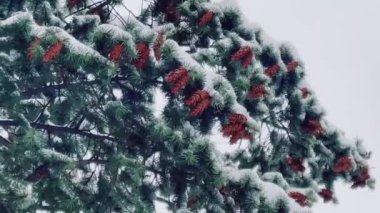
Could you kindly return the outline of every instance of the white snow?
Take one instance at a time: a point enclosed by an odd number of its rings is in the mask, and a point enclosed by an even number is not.
[[[5,27],[13,25],[23,21],[29,21],[33,19],[31,14],[27,12],[18,12],[11,16],[11,17],[6,19],[2,21],[0,21],[0,27]]]
[[[100,19],[99,16],[95,15],[77,15],[79,16],[74,16],[73,18],[73,22],[78,25],[82,25],[87,24],[93,22],[94,25],[98,25],[100,23]]]
[[[34,98],[30,99],[25,99],[20,101],[20,104],[26,105],[41,106],[45,105],[47,104],[47,100],[42,98]]]

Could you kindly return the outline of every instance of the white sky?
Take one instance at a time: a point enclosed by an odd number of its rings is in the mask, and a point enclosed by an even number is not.
[[[380,142],[375,135],[380,129],[380,94],[380,72],[378,63],[380,47],[380,0],[316,0],[312,1],[298,0],[236,0],[240,5],[243,12],[248,19],[260,25],[266,33],[278,41],[290,41],[296,48],[306,66],[307,72],[307,79],[317,94],[321,104],[327,112],[327,118],[349,136],[363,139],[367,148],[373,151],[373,157],[371,161],[371,175],[380,180],[379,162]],[[380,201],[380,190],[373,191],[365,189],[350,190],[350,185],[339,184],[336,190],[339,201],[339,205],[327,204],[319,204],[313,208],[315,213],[351,213],[364,212],[372,213],[379,212],[376,201]],[[124,0],[127,6],[137,12],[141,7],[141,1]]]
[[[243,12],[248,19],[259,24],[270,36],[279,41],[290,41],[297,49],[306,66],[307,72],[307,79],[316,93],[322,105],[328,113],[327,118],[334,124],[346,132],[348,136],[360,138],[364,140],[366,147],[373,151],[373,157],[371,161],[371,174],[379,180],[380,174],[378,167],[379,163],[380,142],[377,136],[380,118],[380,82],[379,58],[380,40],[380,0],[364,0],[360,1],[350,0],[319,0],[315,1],[295,0],[237,0]],[[338,205],[328,204],[321,204],[314,207],[314,212],[333,213],[380,212],[376,201],[380,201],[380,192],[377,188],[373,191],[364,189],[351,190],[349,185],[337,186]]]

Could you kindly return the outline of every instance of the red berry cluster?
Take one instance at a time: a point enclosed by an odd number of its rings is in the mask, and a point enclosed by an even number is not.
[[[267,92],[264,85],[260,85],[256,86],[253,86],[248,95],[250,98],[255,99],[265,96]]]
[[[222,132],[224,137],[230,137],[230,143],[233,144],[237,143],[238,140],[243,139],[251,139],[252,135],[247,131],[246,130],[247,119],[244,115],[236,113],[233,113],[228,117],[229,123],[222,128]]]
[[[274,64],[276,65],[273,65],[265,69],[264,73],[271,78],[275,77],[278,73],[280,70],[280,66],[278,64]]]
[[[241,48],[231,56],[231,61],[235,61],[242,60],[242,64],[244,68],[248,68],[248,66],[252,63],[254,56],[252,51],[250,47],[246,46]]]
[[[43,61],[46,62],[50,62],[54,60],[55,58],[59,56],[59,55],[63,49],[64,48],[64,44],[61,42],[56,42],[56,43],[50,46],[45,53],[43,57]]]
[[[312,135],[318,138],[318,137],[322,136],[323,132],[323,129],[321,124],[319,120],[313,119],[311,119],[304,122],[303,126],[303,130],[308,134]]]
[[[137,69],[138,70],[142,70],[148,61],[149,59],[149,45],[145,42],[138,42],[136,45],[136,49],[138,52],[138,57],[135,61],[135,66]]]
[[[297,159],[290,157],[287,158],[287,163],[293,171],[298,172],[303,172],[305,171],[305,167],[303,165],[303,160],[301,159]]]
[[[346,172],[350,171],[352,167],[352,163],[350,158],[346,156],[342,157],[340,157],[337,162],[335,166],[335,172],[340,173]]]
[[[294,192],[290,192],[288,193],[289,197],[293,198],[299,205],[303,206],[307,206],[308,202],[307,197],[303,194],[302,193],[293,191]]]
[[[194,117],[195,117],[201,114],[208,108],[211,103],[211,98],[208,92],[204,90],[198,90],[191,96],[187,99],[185,100],[185,104],[191,108],[191,116]]]
[[[115,45],[111,50],[108,57],[109,59],[110,60],[115,63],[119,63],[120,59],[125,47],[123,43],[119,43]]]
[[[190,76],[189,73],[187,69],[183,67],[181,67],[172,71],[168,74],[165,77],[165,81],[168,82],[171,86],[171,92],[173,95],[177,95],[182,89],[184,89],[190,80]]]
[[[200,18],[199,22],[199,26],[202,27],[206,26],[213,18],[215,14],[213,13],[215,12],[209,11],[208,11]]]

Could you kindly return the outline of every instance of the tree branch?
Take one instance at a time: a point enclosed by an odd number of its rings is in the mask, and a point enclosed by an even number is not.
[[[93,133],[86,131],[78,129],[60,126],[59,126],[44,124],[34,122],[29,124],[36,129],[40,129],[55,133],[67,133],[75,135],[80,135],[91,139],[102,140],[107,140],[115,142],[119,142],[119,139],[106,135]],[[20,125],[20,122],[13,120],[0,120],[0,126],[16,126]]]
[[[66,83],[62,84],[58,84],[52,85],[29,89],[20,93],[23,96],[29,96],[37,93],[54,90],[60,89],[64,89],[69,87],[73,87],[81,85],[91,85],[99,83],[101,83],[101,81],[99,80],[95,80],[91,81],[87,81],[74,83],[68,84]]]

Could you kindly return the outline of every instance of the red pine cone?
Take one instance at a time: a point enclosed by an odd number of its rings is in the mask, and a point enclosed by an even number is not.
[[[335,172],[340,173],[347,172],[351,170],[352,166],[352,165],[351,161],[349,157],[346,156],[344,157],[339,158],[335,166]]]
[[[243,124],[237,124],[229,123],[229,124],[223,127],[223,136],[227,136],[226,137],[235,135],[241,132],[244,132],[245,130],[245,125]]]
[[[187,202],[187,204],[188,208],[193,209],[195,208],[199,200],[199,198],[195,196],[191,197],[190,197]]]
[[[252,135],[248,132],[244,130],[245,131],[240,131],[233,135],[232,136],[230,139],[230,143],[233,144],[237,143],[240,139],[246,139],[250,140],[252,139]]]
[[[269,67],[265,70],[265,74],[270,77],[272,78],[277,75],[277,74],[280,70],[280,66],[278,64],[274,64],[276,65],[271,65],[273,66]]]
[[[165,76],[165,81],[172,85],[171,91],[173,95],[177,95],[180,91],[184,89],[190,80],[190,76],[187,69],[183,67],[181,67],[171,72]]]
[[[303,98],[307,98],[307,97],[309,94],[310,93],[308,89],[307,88],[303,88],[301,89],[302,95]]]
[[[165,38],[164,33],[160,32],[157,37],[155,42],[153,46],[153,49],[156,60],[159,61],[161,60],[161,47],[165,40]]]
[[[368,168],[364,168],[360,175],[354,178],[353,182],[354,182],[352,186],[350,187],[355,188],[360,187],[364,187],[369,179],[370,179],[369,170]]]
[[[247,121],[247,119],[244,115],[236,113],[234,113],[229,116],[229,122],[227,125],[223,126],[222,130],[223,136],[228,137],[230,137],[230,142],[231,144],[235,144],[238,140],[243,139],[252,139],[252,135],[248,132],[245,129]]]
[[[50,164],[43,164],[35,169],[33,173],[26,178],[26,180],[32,182],[37,182],[46,179],[50,176],[49,165]]]
[[[166,82],[174,84],[175,83],[181,79],[186,75],[188,74],[188,70],[184,67],[179,67],[181,68],[178,68],[170,72],[170,73],[165,76],[165,80]]]
[[[246,116],[243,115],[238,113],[233,113],[229,115],[228,120],[229,118],[229,123],[232,124],[241,124],[245,125],[247,123],[247,119]]]
[[[212,20],[214,16],[214,12],[210,11],[208,11],[200,18],[199,25],[200,27],[204,27],[205,26]]]
[[[187,72],[186,75],[182,76],[184,77],[172,85],[172,87],[171,91],[173,95],[177,95],[179,92],[185,88],[190,80],[190,77]]]
[[[302,193],[293,191],[294,192],[290,192],[288,193],[289,197],[293,198],[296,202],[302,206],[307,206],[308,202],[307,197],[303,194]]]
[[[246,46],[241,48],[235,53],[231,56],[231,61],[235,61],[242,60],[242,64],[244,68],[246,68],[252,63],[253,59],[254,56],[252,51],[251,48]]]
[[[190,107],[191,107],[191,116],[194,117],[195,117],[201,114],[208,108],[211,103],[211,98],[208,92],[204,90],[197,90],[192,96],[185,100],[185,104]]]
[[[181,16],[179,10],[178,12],[177,6],[175,0],[170,0],[172,1],[168,2],[165,8],[165,12],[164,10],[166,21],[171,22],[179,22]]]
[[[229,197],[231,194],[231,189],[227,186],[223,186],[219,188],[219,192],[225,197]]]
[[[33,56],[35,50],[37,47],[38,46],[39,46],[41,42],[41,38],[35,37],[37,38],[34,38],[32,42],[30,44],[29,48],[27,50],[27,56],[28,60],[32,61],[34,56],[34,54]]]
[[[57,42],[49,47],[45,53],[43,57],[43,62],[50,62],[54,60],[61,52],[63,50],[64,44],[61,42]]]
[[[247,47],[243,47],[241,48],[235,53],[231,56],[231,60],[233,61],[237,61],[243,59],[250,51],[251,53],[251,51],[250,47],[246,46]]]
[[[245,69],[249,67],[248,66],[252,64],[253,58],[254,56],[251,50],[243,59],[243,60],[242,64]]]
[[[295,71],[295,70],[299,65],[299,63],[295,61],[293,61],[287,64],[287,70],[290,71]]]
[[[191,116],[194,117],[195,117],[202,114],[209,106],[211,104],[211,100],[209,99],[205,99],[203,100],[192,109]]]
[[[80,1],[81,0],[67,0],[67,4],[70,9],[78,5]]]
[[[109,59],[110,60],[115,63],[119,63],[120,59],[125,47],[123,43],[119,43],[117,44],[112,48],[111,52],[110,52],[108,57]]]
[[[290,157],[288,157],[287,160],[287,162],[291,169],[296,172],[303,172],[305,171],[305,167],[303,165],[303,160],[301,159],[297,159]]]
[[[188,106],[194,106],[201,102],[201,101],[210,97],[208,92],[204,90],[199,90],[197,91],[189,98],[185,100],[185,104]]]
[[[135,61],[135,65],[138,70],[142,70],[146,64],[149,60],[149,45],[147,43],[143,42],[138,42],[136,45],[136,49],[138,52],[138,57]]]
[[[319,192],[318,193],[324,200],[324,202],[328,202],[328,201],[332,200],[333,196],[333,192],[329,189],[323,189]]]
[[[323,129],[321,124],[319,120],[311,119],[312,120],[308,120],[304,125],[303,128],[306,133],[314,136],[318,138],[318,137],[322,136],[323,132]]]
[[[266,95],[266,90],[264,85],[257,85],[259,86],[254,86],[251,90],[248,95],[250,98],[255,99],[262,97]]]

